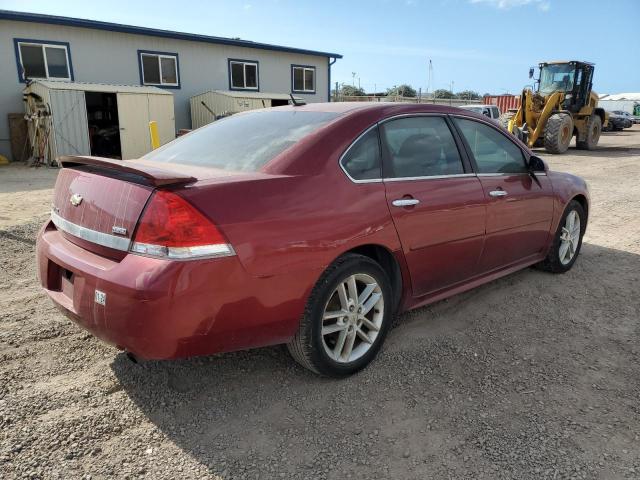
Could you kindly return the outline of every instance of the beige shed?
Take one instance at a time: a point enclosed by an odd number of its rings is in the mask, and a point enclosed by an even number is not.
[[[35,156],[48,163],[61,155],[90,155],[124,159],[137,158],[152,150],[149,129],[149,121],[157,121],[161,145],[175,139],[175,125],[173,96],[171,92],[155,87],[37,80],[30,83],[23,92],[30,137]]]
[[[196,129],[210,123],[219,118],[244,111],[286,105],[292,100],[290,94],[259,92],[235,91],[212,90],[193,96],[190,100],[192,129]],[[295,97],[296,100],[303,101],[303,98]]]

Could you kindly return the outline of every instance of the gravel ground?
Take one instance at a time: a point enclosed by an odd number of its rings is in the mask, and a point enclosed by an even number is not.
[[[603,136],[599,150],[546,158],[554,168],[580,174],[588,180],[593,198],[590,223],[580,259],[570,273],[556,277],[530,268],[472,291],[401,316],[377,360],[364,372],[344,381],[321,379],[296,366],[282,346],[184,361],[132,364],[123,354],[86,334],[57,312],[36,286],[34,260],[34,235],[45,217],[55,171],[34,171],[18,166],[0,167],[0,289],[0,478],[256,478],[541,479],[640,479],[640,127],[632,130]],[[17,194],[30,203],[30,208],[18,208]]]

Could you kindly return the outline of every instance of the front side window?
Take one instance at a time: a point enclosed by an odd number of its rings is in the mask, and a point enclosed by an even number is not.
[[[373,128],[358,139],[348,150],[341,160],[341,164],[350,177],[355,180],[369,180],[381,178],[381,158],[379,145],[378,132],[377,128]]]
[[[290,111],[278,111],[260,109],[223,118],[177,139],[147,154],[143,158],[148,160],[222,169],[232,171],[258,171],[271,160],[310,134],[337,118],[339,114],[332,112]]]
[[[259,88],[258,73],[258,63],[239,60],[229,60],[230,88],[233,89],[239,89],[258,90]]]
[[[315,74],[316,70],[315,67],[305,66],[294,66],[292,68],[292,82],[293,92],[298,93],[315,93]]]
[[[443,117],[436,117],[422,116],[396,119],[383,123],[381,129],[381,138],[386,148],[389,160],[389,164],[385,172],[385,177],[392,178],[423,177],[462,174],[464,170],[462,162],[452,134]]]
[[[171,86],[175,87],[179,86],[178,59],[177,54],[172,54],[149,52],[139,52],[142,78],[140,82],[144,85],[165,86]]]
[[[541,93],[548,94],[557,91],[563,91],[567,92],[572,90],[573,88],[575,72],[575,66],[570,64],[552,64],[541,67],[540,78],[539,90]]]
[[[16,41],[17,46],[18,60],[22,80],[35,79],[72,80],[69,57],[68,44],[57,44],[41,43],[22,41]]]
[[[476,162],[478,173],[527,173],[523,154],[519,147],[509,139],[494,128],[476,121],[459,118],[454,118],[456,123],[469,146]]]

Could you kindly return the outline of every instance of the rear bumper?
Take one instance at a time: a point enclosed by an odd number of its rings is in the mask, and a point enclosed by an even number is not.
[[[231,257],[191,261],[170,261],[130,254],[116,260],[97,255],[67,240],[50,222],[39,233],[37,243],[37,258],[40,283],[54,303],[73,321],[100,339],[147,359],[167,359],[210,354],[286,342],[295,332],[308,292],[300,278],[292,279],[277,277],[259,279],[248,275],[237,257]],[[96,290],[107,295],[103,305],[96,301]]]

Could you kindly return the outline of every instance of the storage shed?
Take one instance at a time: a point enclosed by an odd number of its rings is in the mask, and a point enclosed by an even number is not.
[[[291,98],[290,94],[258,92],[232,91],[212,90],[190,97],[191,117],[192,128],[195,129],[210,123],[219,118],[244,111],[262,108],[266,108],[285,105],[289,104]],[[301,98],[295,97],[296,100],[303,101]]]
[[[34,152],[34,157],[45,163],[49,163],[60,155],[90,155],[122,159],[137,158],[152,150],[148,122],[156,120],[161,144],[167,143],[175,138],[175,127],[173,95],[168,91],[154,87],[37,80],[30,83],[23,91],[30,139]]]

